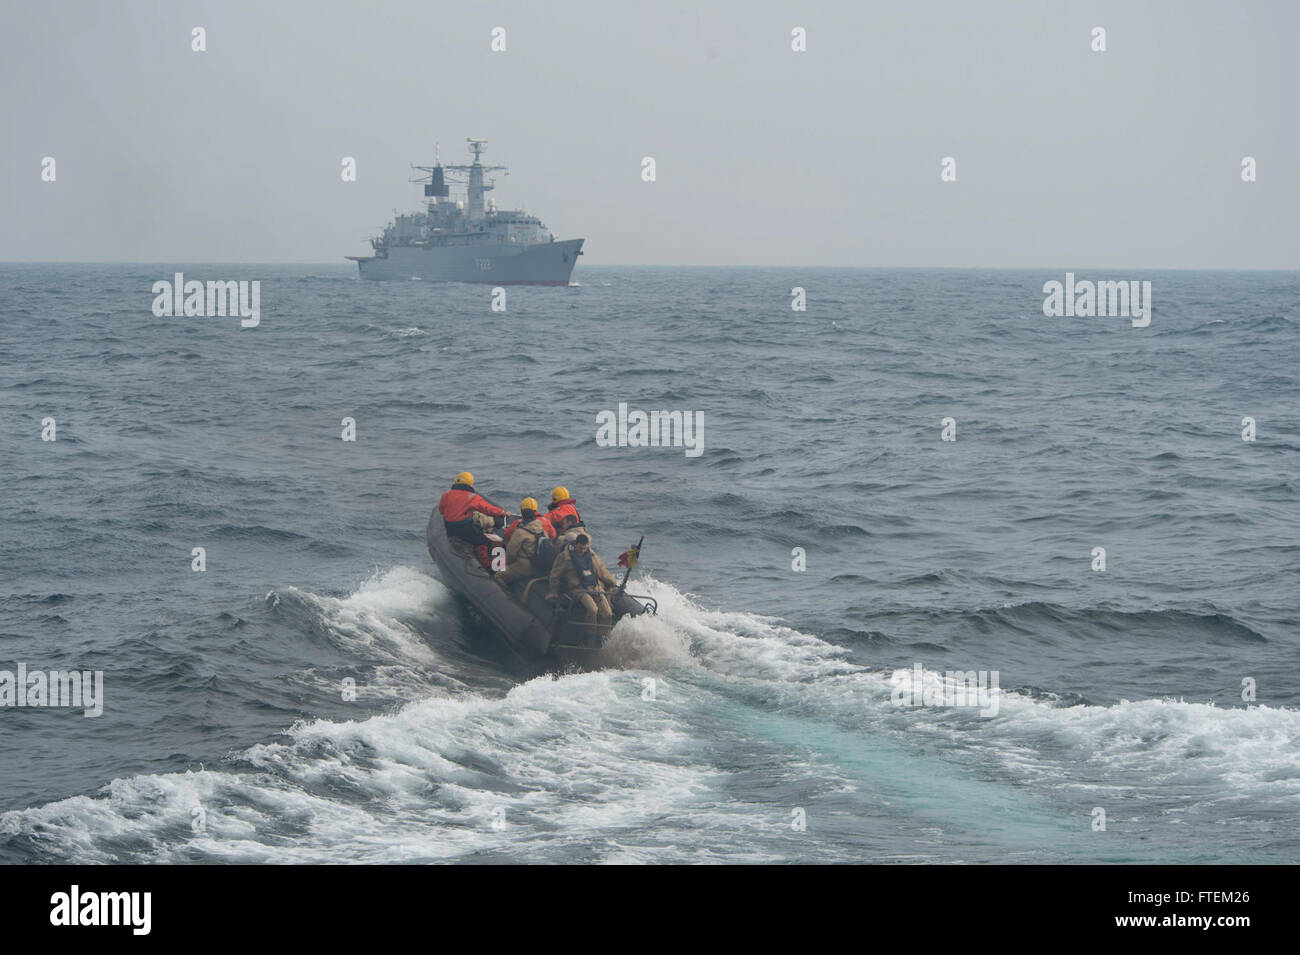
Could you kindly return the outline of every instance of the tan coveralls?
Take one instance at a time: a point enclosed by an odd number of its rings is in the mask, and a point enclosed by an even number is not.
[[[507,566],[496,578],[501,582],[507,585],[517,580],[527,581],[533,577],[532,559],[536,552],[538,540],[546,535],[544,524],[540,518],[535,518],[527,523],[520,523],[512,533],[506,550]]]
[[[608,598],[602,593],[592,594],[584,591],[584,587],[595,587],[598,583],[611,590],[617,586],[617,582],[594,551],[589,549],[587,553],[592,565],[591,579],[584,583],[583,576],[574,562],[570,547],[566,547],[557,557],[552,567],[549,581],[551,593],[560,594],[578,590],[577,600],[586,611],[586,624],[596,624],[599,617],[599,625],[605,629],[612,624],[613,613]]]

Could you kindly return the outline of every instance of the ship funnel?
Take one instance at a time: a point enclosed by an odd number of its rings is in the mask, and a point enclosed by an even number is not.
[[[430,183],[425,185],[424,194],[427,197],[449,197],[449,188],[446,183],[444,177],[443,168],[439,165],[432,170]]]

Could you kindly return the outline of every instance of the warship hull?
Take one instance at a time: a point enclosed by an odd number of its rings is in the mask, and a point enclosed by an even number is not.
[[[458,246],[398,246],[386,249],[383,254],[367,257],[349,257],[358,263],[361,278],[379,280],[412,280],[477,283],[495,285],[567,285],[582,249],[583,238],[518,246],[493,243]]]

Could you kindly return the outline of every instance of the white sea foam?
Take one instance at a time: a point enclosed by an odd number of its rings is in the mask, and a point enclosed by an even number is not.
[[[394,712],[351,721],[316,720],[292,726],[281,741],[253,746],[220,770],[138,776],[114,781],[101,792],[0,815],[0,839],[30,842],[44,859],[71,861],[416,862],[467,857],[609,862],[748,861],[782,858],[789,809],[748,795],[716,757],[731,734],[782,757],[767,770],[773,786],[815,778],[830,792],[886,794],[899,811],[939,820],[945,831],[988,827],[981,838],[1026,852],[1016,840],[1060,837],[1060,806],[1150,790],[1149,802],[1176,786],[1182,806],[1226,805],[1256,795],[1284,808],[1300,799],[1300,712],[1264,707],[1244,709],[1156,699],[1103,706],[1064,706],[1005,691],[996,718],[967,710],[893,705],[889,673],[853,665],[844,650],[769,617],[704,609],[669,585],[647,578],[637,587],[660,600],[660,617],[622,623],[616,630],[613,659],[633,668],[536,678],[497,697],[467,692],[415,700]],[[419,635],[402,620],[435,619],[447,591],[418,570],[400,567],[375,575],[346,599],[301,595],[342,638],[420,660]],[[837,841],[803,841],[799,857],[850,858]],[[657,671],[654,699],[643,696],[648,668]],[[936,858],[941,839],[928,849],[919,843],[916,858]],[[202,808],[203,827],[194,832],[195,808]]]
[[[427,663],[435,660],[435,654],[424,637],[412,626],[412,622],[434,620],[440,610],[450,604],[451,594],[443,584],[419,570],[408,566],[397,566],[385,571],[377,571],[350,595],[343,598],[318,595],[295,588],[286,588],[318,615],[331,637],[342,649],[369,654],[376,652],[393,661]]]
[[[606,671],[531,680],[497,700],[470,694],[412,702],[396,713],[355,721],[314,721],[293,726],[286,742],[254,746],[243,755],[248,771],[161,774],[117,780],[95,797],[80,796],[0,816],[0,836],[37,837],[53,856],[80,862],[213,860],[255,862],[431,861],[470,853],[503,852],[520,859],[532,851],[559,851],[599,833],[653,828],[664,815],[688,811],[708,787],[713,771],[694,749],[680,703],[645,704],[640,681],[630,674]],[[203,807],[203,831],[193,832],[194,807]]]
[[[706,609],[668,584],[646,577],[637,584],[658,602],[660,620],[689,640],[694,654],[708,668],[727,675],[773,680],[807,680],[862,670],[844,661],[847,651],[784,625],[778,619],[744,612],[731,612]]]
[[[1220,707],[1204,702],[1156,699],[1101,705],[1066,706],[1007,690],[1008,675],[1003,673],[998,715],[986,719],[976,708],[900,707],[892,701],[891,671],[872,670],[846,661],[847,651],[761,615],[703,609],[669,585],[650,580],[643,585],[659,600],[662,619],[690,639],[695,655],[709,672],[762,694],[773,708],[823,713],[826,719],[857,722],[864,732],[896,732],[906,737],[929,737],[946,742],[967,761],[993,759],[1014,779],[1050,781],[1054,787],[1143,786],[1172,782],[1203,787],[1199,799],[1232,799],[1246,792],[1300,800],[1300,710],[1266,707]],[[926,669],[926,680],[949,683],[948,675]]]
[[[616,624],[597,658],[599,666],[620,669],[653,668],[668,664],[692,664],[690,639],[680,630],[676,629],[664,620],[654,616],[645,615],[634,617],[625,617]]]

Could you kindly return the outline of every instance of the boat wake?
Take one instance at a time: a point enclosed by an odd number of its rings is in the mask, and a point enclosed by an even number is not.
[[[496,691],[439,669],[459,666],[446,588],[414,568],[398,567],[373,576],[347,598],[321,597],[289,588],[267,597],[343,653],[431,677],[386,711],[356,719],[308,719],[207,769],[117,778],[96,792],[0,815],[0,860],[8,862],[428,862],[458,859],[561,862],[828,861],[1179,861],[1178,851],[1161,847],[1172,826],[1214,823],[1225,828],[1225,854],[1257,854],[1269,844],[1269,819],[1300,809],[1300,712],[1264,707],[1237,709],[1154,699],[1105,706],[1065,705],[1004,691],[996,717],[942,707],[901,707],[893,701],[891,673],[855,665],[845,650],[768,616],[704,608],[666,583],[643,577],[638,586],[659,600],[660,616],[620,621],[605,651],[605,670],[540,676]],[[1140,838],[1109,842],[1090,832],[1090,812],[1106,806],[1112,827]],[[820,823],[791,844],[790,807],[807,806]]]
[[[689,641],[685,634],[655,616],[644,615],[623,618],[614,627],[596,657],[597,666],[614,669],[654,668],[667,664],[694,664]]]

